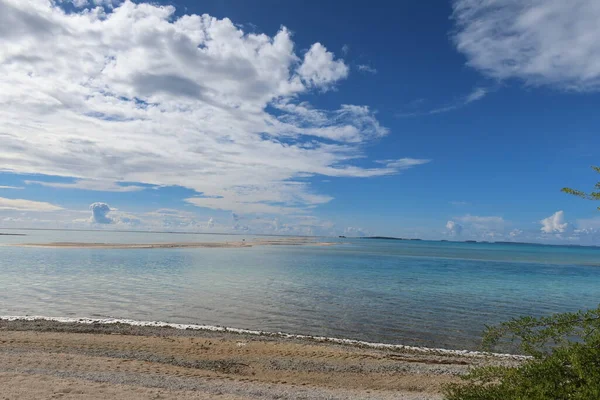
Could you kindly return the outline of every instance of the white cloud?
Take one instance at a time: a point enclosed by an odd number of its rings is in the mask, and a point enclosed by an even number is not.
[[[396,115],[399,117],[410,117],[426,115],[432,115],[439,114],[459,109],[482,99],[490,92],[490,88],[480,87],[476,87],[471,92],[466,95],[461,97],[446,105],[428,110],[422,111],[415,111],[401,112]],[[413,107],[422,103],[423,103],[422,99],[418,99],[419,101],[411,105]]]
[[[600,89],[600,23],[600,3],[596,0],[530,0],[526,1],[506,0],[455,0],[453,17],[456,23],[455,42],[458,50],[466,55],[468,64],[490,77],[499,79],[516,78],[533,85],[546,85],[571,90],[594,91]]]
[[[480,87],[476,87],[472,92],[468,94],[464,100],[464,104],[466,105],[479,100],[483,98],[488,92],[488,89]]]
[[[199,193],[188,202],[203,207],[244,212],[300,213],[332,199],[328,196],[312,192],[310,185],[297,180],[316,175],[335,177],[366,177],[397,174],[401,169],[392,164],[364,169],[353,164],[364,157],[364,143],[388,135],[389,131],[379,123],[374,112],[366,106],[342,105],[336,110],[318,110],[300,99],[301,95],[328,90],[348,75],[348,67],[321,44],[314,43],[301,59],[296,53],[290,32],[284,27],[274,35],[246,33],[228,19],[219,19],[206,15],[177,15],[174,7],[126,1],[116,7],[92,8],[66,13],[55,3],[44,0],[0,0],[0,163],[2,171],[62,176],[75,179],[74,183],[51,183],[55,187],[121,191],[139,190],[135,185],[123,186],[117,182],[138,182],[153,185],[182,185]]]
[[[26,211],[43,212],[63,210],[58,206],[45,202],[41,202],[22,199],[12,199],[4,198],[0,197],[0,210],[9,210]]]
[[[97,202],[90,205],[89,208],[92,213],[91,219],[90,217],[90,222],[100,224],[111,224],[115,221],[112,218],[108,217],[108,213],[110,213],[111,209],[109,205],[101,202]]]
[[[516,238],[522,235],[523,233],[523,231],[519,229],[513,229],[509,234],[510,237],[512,238]]]
[[[457,236],[461,235],[463,228],[463,226],[454,221],[450,220],[446,222],[446,227],[447,233],[451,236]]]
[[[304,57],[304,61],[298,69],[298,73],[302,80],[310,86],[319,87],[326,89],[339,80],[348,77],[349,67],[341,60],[335,60],[333,53],[329,52],[321,43],[314,43]]]
[[[412,167],[425,164],[430,162],[431,160],[424,159],[403,158],[395,160],[380,160],[376,162],[387,165],[386,167],[399,171],[411,168]]]
[[[88,0],[72,0],[72,4],[76,7],[78,8],[82,8],[88,6]]]
[[[112,181],[102,180],[95,180],[81,179],[71,183],[64,183],[50,182],[26,180],[25,183],[29,185],[33,184],[48,187],[66,189],[74,189],[98,191],[121,192],[126,192],[139,191],[145,188],[141,186],[131,185],[123,185]]]
[[[541,231],[544,233],[563,233],[567,231],[570,227],[564,216],[564,212],[561,210],[546,218],[541,220],[540,223],[542,226]]]
[[[361,64],[357,66],[357,67],[359,71],[368,73],[375,74],[378,72],[377,69],[374,68],[368,65]]]
[[[5,189],[9,190],[7,189],[14,190],[20,190],[24,189],[24,187],[8,186],[0,186],[0,189]]]
[[[124,225],[128,228],[142,227],[149,228],[154,221],[147,221],[142,219],[137,215],[120,211],[110,207],[107,203],[99,202],[94,202],[89,207],[93,215],[87,220],[74,220],[77,222],[90,223],[96,225]],[[158,210],[153,213],[149,213],[149,215],[160,216],[164,210]],[[164,224],[162,228],[170,228],[169,224]]]
[[[210,217],[207,222],[207,228],[209,228],[209,229],[214,227],[215,223],[214,224],[214,219],[211,217]]]
[[[94,4],[95,5],[100,6],[104,6],[112,8],[116,6],[123,1],[121,0],[91,0]],[[82,0],[76,0],[74,1],[78,1],[82,4]],[[83,4],[84,7],[87,4]]]

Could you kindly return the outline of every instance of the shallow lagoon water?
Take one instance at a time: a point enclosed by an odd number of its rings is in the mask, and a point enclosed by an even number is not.
[[[36,315],[102,318],[106,317],[226,326],[249,329],[346,338],[377,342],[459,349],[476,349],[483,326],[521,315],[543,315],[599,306],[600,296],[600,248],[523,245],[353,239],[335,240],[341,243],[330,247],[306,246],[261,246],[246,248],[145,249],[80,249],[0,247],[0,315]],[[0,236],[0,244],[68,241],[116,243],[201,242],[252,240],[253,236],[213,235],[194,235],[112,232],[23,231],[27,236]]]

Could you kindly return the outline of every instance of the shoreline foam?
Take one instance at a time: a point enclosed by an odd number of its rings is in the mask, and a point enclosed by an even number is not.
[[[478,358],[490,357],[520,361],[529,359],[532,357],[522,355],[464,350],[458,350],[412,346],[397,344],[376,343],[352,339],[307,335],[274,332],[208,325],[172,323],[157,321],[142,321],[129,319],[107,318],[90,318],[84,317],[78,318],[66,317],[32,316],[0,316],[0,321],[49,321],[67,324],[71,323],[91,325],[98,324],[121,324],[142,327],[172,328],[179,330],[189,330],[213,332],[219,332],[253,336],[259,336],[302,340],[336,344],[382,350],[406,351],[425,354],[455,356]]]

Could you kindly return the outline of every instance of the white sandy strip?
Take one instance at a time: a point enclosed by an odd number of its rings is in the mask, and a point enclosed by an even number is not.
[[[167,327],[182,330],[191,330],[221,332],[261,336],[266,336],[315,341],[379,349],[400,350],[434,354],[470,357],[494,357],[519,360],[526,360],[532,358],[528,356],[508,354],[461,350],[454,350],[439,348],[432,348],[402,345],[369,342],[357,340],[318,336],[291,334],[280,332],[269,332],[217,326],[205,325],[186,324],[170,323],[158,321],[140,321],[128,319],[124,319],[108,318],[104,319],[36,316],[0,316],[0,320],[11,321],[32,321],[41,320],[65,323],[96,324],[122,324],[134,326],[163,327]]]

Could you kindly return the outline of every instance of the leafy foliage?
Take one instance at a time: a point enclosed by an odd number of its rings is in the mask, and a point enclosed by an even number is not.
[[[511,320],[494,327],[488,327],[484,335],[484,349],[491,350],[500,345],[515,344],[522,353],[533,357],[518,367],[487,367],[477,368],[464,378],[464,383],[447,385],[446,390],[447,400],[567,400],[600,399],[600,307],[593,310],[565,313],[540,318],[526,317]]]
[[[493,366],[476,368],[463,378],[464,382],[460,384],[451,384],[445,387],[446,400],[600,400],[600,307],[592,310],[557,314],[547,317],[521,317],[486,329],[483,340],[483,348],[488,351],[498,348],[515,347],[519,352],[533,357],[518,367]],[[569,188],[562,188],[563,192],[590,200],[600,200],[600,181],[595,186],[595,190],[589,193]],[[591,166],[599,174],[600,166]]]
[[[597,182],[594,187],[595,191],[588,193],[582,191],[564,187],[561,192],[563,192],[580,197],[585,199],[592,200],[596,200],[600,201],[600,182]],[[598,173],[600,173],[600,167],[596,166],[590,167]],[[600,210],[600,207],[597,208]]]

